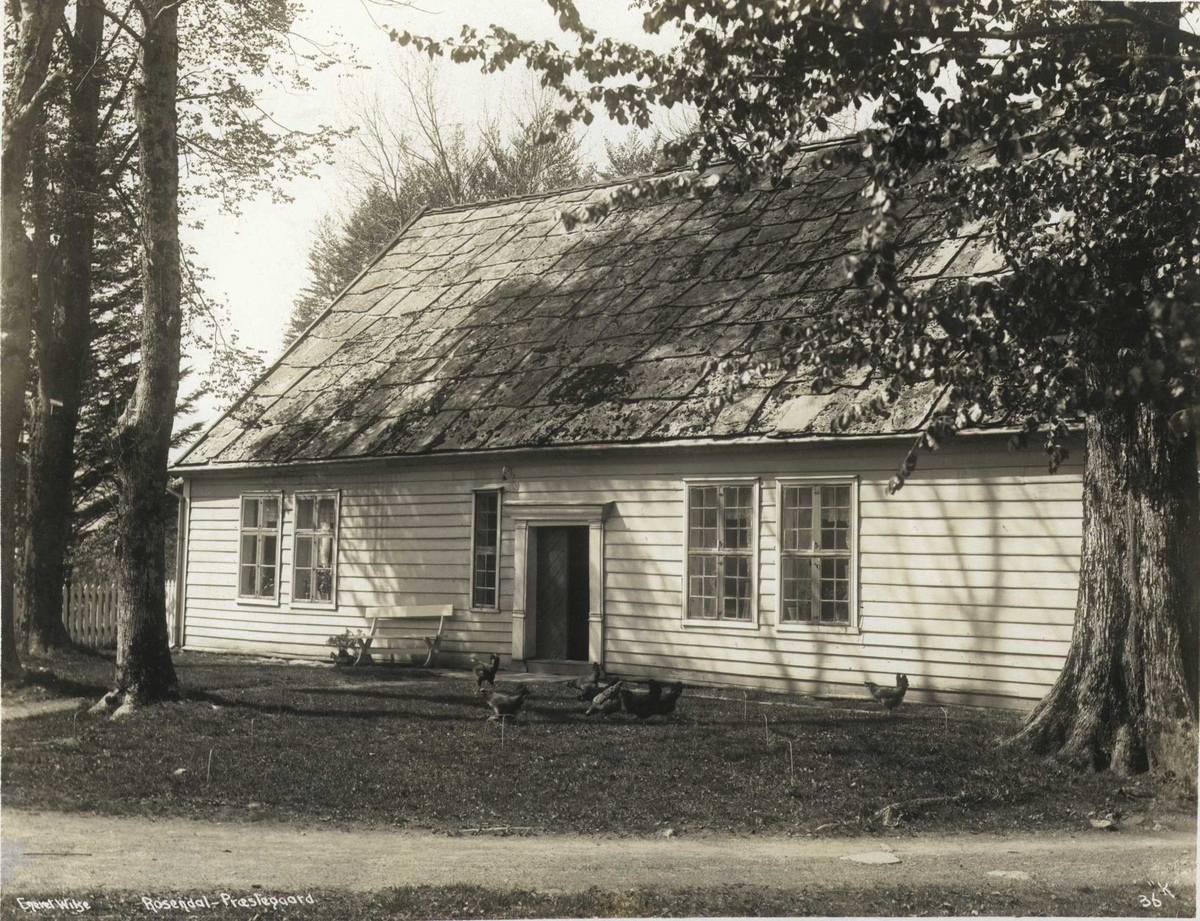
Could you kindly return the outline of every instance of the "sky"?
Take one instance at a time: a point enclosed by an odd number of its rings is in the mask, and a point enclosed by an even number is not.
[[[349,166],[356,144],[352,139],[338,145],[332,165],[321,167],[316,178],[290,181],[284,187],[292,202],[278,204],[265,195],[246,204],[236,218],[213,209],[199,213],[202,229],[182,228],[184,242],[195,247],[199,263],[212,273],[206,293],[228,306],[228,330],[236,331],[239,342],[263,350],[268,365],[279,355],[291,305],[306,280],[306,257],[318,219],[329,211],[347,211],[353,204]],[[299,36],[319,42],[339,41],[353,48],[358,63],[370,69],[335,67],[311,75],[312,92],[298,93],[271,88],[261,102],[278,122],[294,129],[311,130],[323,124],[345,127],[351,124],[349,101],[364,90],[378,90],[385,101],[398,98],[390,71],[405,52],[388,38],[387,27],[440,38],[456,35],[464,23],[483,30],[493,22],[527,38],[563,41],[555,17],[543,0],[416,0],[409,9],[378,0],[306,0],[307,15],[293,29]],[[497,112],[522,89],[529,76],[511,71],[495,75],[481,75],[477,65],[444,65],[447,107],[470,125],[486,111]],[[641,13],[628,7],[625,0],[581,0],[577,3],[584,23],[603,35],[661,50],[669,47],[671,36],[650,36],[641,31]],[[629,131],[599,117],[587,131],[584,147],[586,157],[600,158],[604,137],[624,138]],[[205,400],[194,420],[214,421],[218,408],[214,400]],[[202,371],[205,359],[198,355],[193,364]]]

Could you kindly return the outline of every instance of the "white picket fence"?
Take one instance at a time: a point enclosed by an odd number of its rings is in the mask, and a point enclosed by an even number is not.
[[[115,647],[117,639],[116,585],[112,583],[85,583],[63,585],[63,621],[73,642],[79,645],[98,648]],[[166,595],[166,620],[170,645],[176,645],[175,629],[176,581],[168,578],[165,583]]]

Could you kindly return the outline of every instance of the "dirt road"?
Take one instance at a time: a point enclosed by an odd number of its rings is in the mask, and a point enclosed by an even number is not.
[[[781,888],[870,886],[884,883],[956,885],[992,882],[998,886],[1143,886],[1148,879],[1190,889],[1196,877],[1195,831],[1094,831],[1038,835],[965,835],[835,839],[711,835],[647,838],[547,835],[533,837],[455,836],[387,830],[348,831],[258,823],[242,824],[28,812],[6,807],[3,812],[3,885],[12,894],[44,895],[67,890],[203,890],[215,887],[302,890],[330,887],[369,890],[408,885],[474,884],[507,888],[573,891],[589,888],[684,887],[743,884]]]

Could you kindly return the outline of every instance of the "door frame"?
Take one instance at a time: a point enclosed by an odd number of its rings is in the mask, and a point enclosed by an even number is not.
[[[615,503],[565,503],[505,502],[505,513],[514,522],[514,573],[512,659],[522,662],[534,656],[536,647],[536,625],[534,621],[536,609],[536,528],[542,527],[586,525],[589,529],[588,544],[589,594],[588,617],[588,660],[604,665],[604,524]]]

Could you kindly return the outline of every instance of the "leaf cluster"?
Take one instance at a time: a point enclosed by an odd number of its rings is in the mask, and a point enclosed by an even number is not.
[[[441,41],[396,31],[396,42],[495,71],[519,60],[559,95],[556,128],[591,120],[597,107],[621,123],[648,126],[656,108],[686,106],[698,113],[697,131],[673,143],[695,171],[633,183],[566,221],[594,220],[647,196],[694,195],[787,181],[788,168],[807,141],[849,116],[861,126],[849,143],[829,149],[823,161],[834,176],[859,176],[873,215],[862,229],[860,251],[846,260],[846,276],[864,295],[790,332],[779,365],[808,370],[819,392],[863,368],[883,393],[843,418],[883,412],[906,387],[934,381],[944,396],[917,444],[931,449],[962,428],[1002,424],[1015,428],[1014,447],[1043,432],[1052,468],[1064,458],[1067,428],[1092,412],[1130,412],[1148,402],[1182,422],[1200,395],[1200,38],[1183,27],[1198,5],[990,0],[876,0],[851,4],[833,0],[641,0],[646,31],[672,26],[682,40],[667,54],[600,37],[583,24],[571,0],[547,0],[559,17],[567,46],[521,38],[497,26]],[[980,252],[978,276],[951,285],[898,262],[899,243],[913,239],[947,247],[985,236],[994,252]],[[917,461],[911,452],[891,485],[899,489]]]

